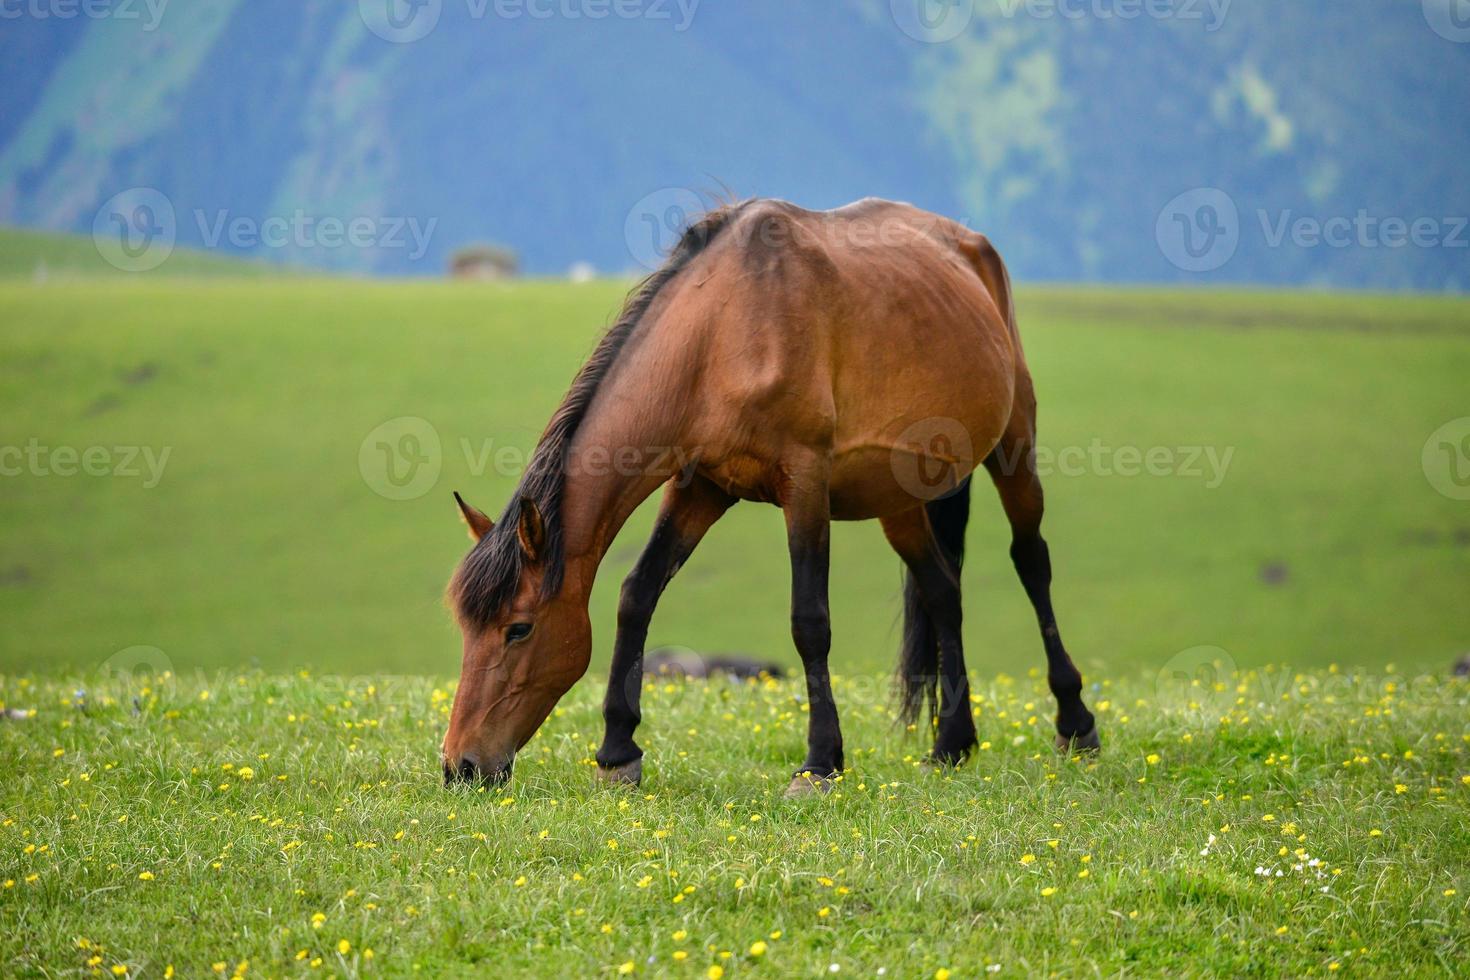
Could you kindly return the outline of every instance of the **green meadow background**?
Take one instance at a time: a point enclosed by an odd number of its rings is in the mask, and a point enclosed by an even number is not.
[[[94,668],[131,646],[158,647],[177,672],[231,668],[456,675],[458,635],[441,601],[444,584],[467,547],[450,491],[497,514],[515,485],[515,468],[495,467],[495,451],[528,452],[575,371],[618,309],[628,282],[483,284],[215,277],[211,263],[170,262],[181,277],[93,276],[96,252],[58,238],[45,282],[12,234],[0,252],[27,256],[0,285],[0,446],[141,447],[170,454],[156,487],[141,476],[0,476],[0,671],[39,672]],[[1430,433],[1470,412],[1470,301],[1343,294],[1030,287],[1019,295],[1019,318],[1040,398],[1043,447],[1168,448],[1181,465],[1201,446],[1229,464],[1221,480],[1203,458],[1195,474],[1122,476],[1090,466],[1046,478],[1057,610],[1070,647],[1088,675],[1154,668],[1195,645],[1222,647],[1239,666],[1352,664],[1441,670],[1470,646],[1470,505],[1436,492],[1420,459]],[[716,528],[664,597],[649,642],[753,653],[795,665],[787,631],[787,566],[778,511],[742,503]],[[1008,564],[1008,532],[991,487],[977,480],[966,573],[967,651],[974,670],[1018,673],[1043,662],[1031,612]],[[887,671],[897,640],[899,569],[876,524],[840,525],[833,541],[834,668],[847,672]],[[440,474],[420,497],[388,500],[359,461],[364,441],[381,424],[403,416],[426,419],[441,441]],[[616,588],[642,548],[653,503],[632,520],[604,562],[593,603],[598,673],[611,646]]]

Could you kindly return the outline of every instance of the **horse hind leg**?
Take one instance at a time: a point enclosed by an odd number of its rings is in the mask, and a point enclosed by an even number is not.
[[[962,604],[959,578],[970,486],[968,479],[951,497],[881,520],[885,536],[906,566],[905,639],[900,679],[905,688],[905,718],[932,720],[936,735],[928,761],[941,766],[959,765],[976,745],[976,732],[970,705],[970,691],[961,642]]]
[[[1082,701],[1082,677],[1065,648],[1055,619],[1050,592],[1052,576],[1049,548],[1040,531],[1044,510],[1044,494],[1035,467],[1033,430],[1028,422],[1023,432],[1016,432],[1018,419],[984,463],[996,487],[1012,529],[1011,560],[1037,616],[1047,657],[1049,686],[1058,704],[1056,745],[1060,751],[1095,751],[1101,748],[1094,717]]]

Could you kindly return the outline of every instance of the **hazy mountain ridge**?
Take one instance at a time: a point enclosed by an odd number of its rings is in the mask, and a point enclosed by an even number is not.
[[[0,78],[17,97],[0,110],[0,222],[90,233],[99,206],[127,187],[157,187],[177,209],[178,242],[340,270],[437,275],[455,246],[482,238],[517,248],[529,272],[553,274],[582,259],[609,273],[635,268],[653,243],[627,240],[646,208],[712,192],[782,196],[818,208],[870,194],[902,198],[952,215],[993,235],[1022,278],[1307,283],[1394,288],[1470,288],[1470,249],[1455,246],[1449,218],[1470,213],[1469,44],[1454,44],[1432,31],[1417,0],[1354,0],[1322,8],[1237,0],[1219,22],[1036,15],[1008,0],[982,0],[964,33],[941,44],[906,35],[888,0],[835,10],[761,2],[696,6],[686,31],[677,5],[644,6],[642,18],[476,17],[481,5],[445,0],[437,28],[415,43],[391,44],[370,32],[356,5],[317,0],[197,0],[167,6],[154,31],[139,20],[8,20],[0,37]],[[1201,186],[1222,189],[1239,212],[1238,245],[1219,267],[1189,273],[1161,236],[1160,213],[1171,197]],[[1359,214],[1437,221],[1433,246],[1293,243],[1291,220],[1352,218]],[[294,234],[268,247],[221,232],[220,219],[373,218],[372,247],[333,247]],[[428,236],[388,236],[391,225],[411,220]]]

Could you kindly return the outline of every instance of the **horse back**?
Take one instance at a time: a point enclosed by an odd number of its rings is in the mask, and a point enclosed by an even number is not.
[[[690,358],[699,382],[691,388],[690,437],[739,495],[767,499],[779,496],[781,461],[796,453],[827,453],[831,456],[834,516],[875,517],[913,499],[891,485],[895,459],[932,452],[939,432],[955,450],[957,479],[967,474],[999,440],[1009,420],[1023,364],[1004,264],[987,239],[951,221],[905,204],[868,199],[835,211],[811,212],[783,202],[752,202],[682,276],[658,322]]]

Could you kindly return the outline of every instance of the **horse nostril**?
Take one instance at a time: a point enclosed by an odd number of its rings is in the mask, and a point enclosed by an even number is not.
[[[476,778],[477,772],[477,768],[475,763],[469,756],[461,759],[459,766],[458,774],[460,779],[466,782],[472,781]]]

